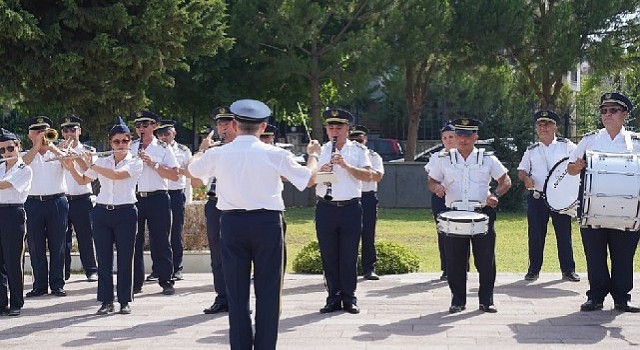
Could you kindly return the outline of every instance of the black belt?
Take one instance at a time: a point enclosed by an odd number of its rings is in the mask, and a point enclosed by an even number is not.
[[[66,196],[69,201],[73,201],[73,200],[89,198],[91,195],[91,193],[85,193],[87,194],[73,195],[66,195]]]
[[[114,205],[97,203],[96,206],[96,207],[101,208],[108,210],[126,209],[134,207],[134,204],[126,204]]]
[[[0,208],[7,207],[15,207],[17,208],[24,207],[24,204],[22,203],[3,203],[5,204],[0,204]]]
[[[47,195],[28,195],[27,199],[32,199],[42,201],[46,201],[59,198],[60,197],[64,196],[64,193],[55,193],[57,194]]]
[[[169,193],[180,193],[184,192],[184,189],[177,189],[173,190],[168,190]]]
[[[137,192],[136,194],[137,196],[142,198],[154,196],[161,194],[166,194],[167,192],[167,190],[155,190],[157,191],[143,192]]]
[[[232,209],[230,210],[222,210],[223,213],[250,213],[269,212],[282,212],[277,210],[261,209],[248,210],[242,209]]]
[[[348,200],[336,201],[330,201],[318,196],[316,197],[318,201],[324,203],[334,206],[338,207],[342,207],[358,203],[360,200],[359,196]]]
[[[373,191],[368,191],[362,192],[363,195],[368,194],[374,194],[377,192],[375,191],[371,190]]]

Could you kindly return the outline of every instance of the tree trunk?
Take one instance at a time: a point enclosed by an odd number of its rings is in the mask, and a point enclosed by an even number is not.
[[[408,117],[407,142],[406,141],[404,160],[407,161],[413,161],[416,153],[416,147],[418,134],[418,130],[420,118],[420,111],[423,100],[423,90],[421,82],[416,81],[416,77],[415,64],[408,60],[405,64],[405,95],[407,107]]]

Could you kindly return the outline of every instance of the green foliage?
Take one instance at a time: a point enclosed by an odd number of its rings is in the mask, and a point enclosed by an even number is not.
[[[380,274],[399,274],[419,271],[419,258],[413,253],[397,243],[386,241],[380,241],[376,243],[377,258],[376,271]],[[293,271],[299,273],[306,273],[319,274],[323,273],[321,256],[318,242],[314,240],[304,245],[293,261]],[[362,268],[359,260],[358,267],[359,274],[362,274]]]

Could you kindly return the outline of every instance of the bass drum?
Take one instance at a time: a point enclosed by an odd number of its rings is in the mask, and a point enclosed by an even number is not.
[[[551,169],[545,181],[543,189],[543,193],[546,205],[550,210],[573,217],[577,216],[579,190],[580,184],[580,175],[569,175],[567,172],[568,161],[569,157],[565,157],[556,163]]]

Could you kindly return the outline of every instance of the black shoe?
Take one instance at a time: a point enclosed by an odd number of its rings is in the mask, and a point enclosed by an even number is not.
[[[138,294],[142,293],[142,288],[140,287],[138,288],[133,288],[132,292],[134,293],[132,294]]]
[[[91,282],[95,282],[98,281],[98,274],[94,272],[88,275],[87,276],[87,281]]]
[[[183,274],[181,270],[177,270],[179,271],[174,272],[173,277],[174,280],[183,280]]]
[[[496,307],[492,304],[493,305],[488,305],[480,304],[479,306],[479,310],[484,312],[491,313],[497,313],[498,311]]]
[[[96,314],[103,315],[114,312],[114,306],[113,302],[103,302],[100,308],[96,313]]]
[[[320,313],[329,313],[341,310],[342,308],[340,301],[332,303],[327,303],[324,307],[320,309]]]
[[[373,271],[367,273],[365,273],[363,277],[367,280],[378,280],[380,279],[378,275]]]
[[[128,303],[121,303],[120,308],[119,314],[131,314],[131,309]]]
[[[640,307],[637,306],[629,302],[625,302],[627,303],[622,303],[620,304],[616,303],[614,304],[614,308],[619,311],[626,312],[636,313],[640,312]]]
[[[59,289],[52,289],[51,294],[59,297],[63,297],[67,296],[67,292],[62,288],[57,288]]]
[[[563,272],[562,275],[562,279],[574,282],[579,282],[580,280],[580,279],[579,275],[574,272]]]
[[[175,294],[175,290],[173,286],[169,283],[167,283],[160,286],[163,288],[162,294],[165,295],[171,295]]]
[[[26,297],[36,297],[46,295],[48,294],[47,290],[38,289],[34,289],[26,293]]]
[[[15,308],[11,307],[6,313],[7,316],[19,316],[21,313],[21,308]]]
[[[149,282],[154,282],[159,280],[159,276],[154,272],[151,273],[151,274],[146,277],[146,281]]]
[[[593,300],[589,299],[584,303],[580,306],[580,311],[586,311],[586,312],[598,310],[602,310],[603,308],[603,303],[597,303]]]
[[[462,305],[451,305],[449,309],[449,313],[458,313],[466,309],[466,306]]]
[[[446,272],[443,272],[439,279],[442,281],[447,281],[448,279]]]
[[[356,303],[344,303],[343,308],[346,312],[353,314],[359,314],[360,312],[360,310]]]
[[[203,310],[204,315],[205,314],[215,314],[219,313],[228,312],[229,311],[228,307],[229,306],[224,304],[214,303],[214,304],[210,306],[210,307]]]
[[[527,273],[524,278],[527,281],[534,281],[538,279],[539,278],[539,274],[537,273],[527,272]]]

